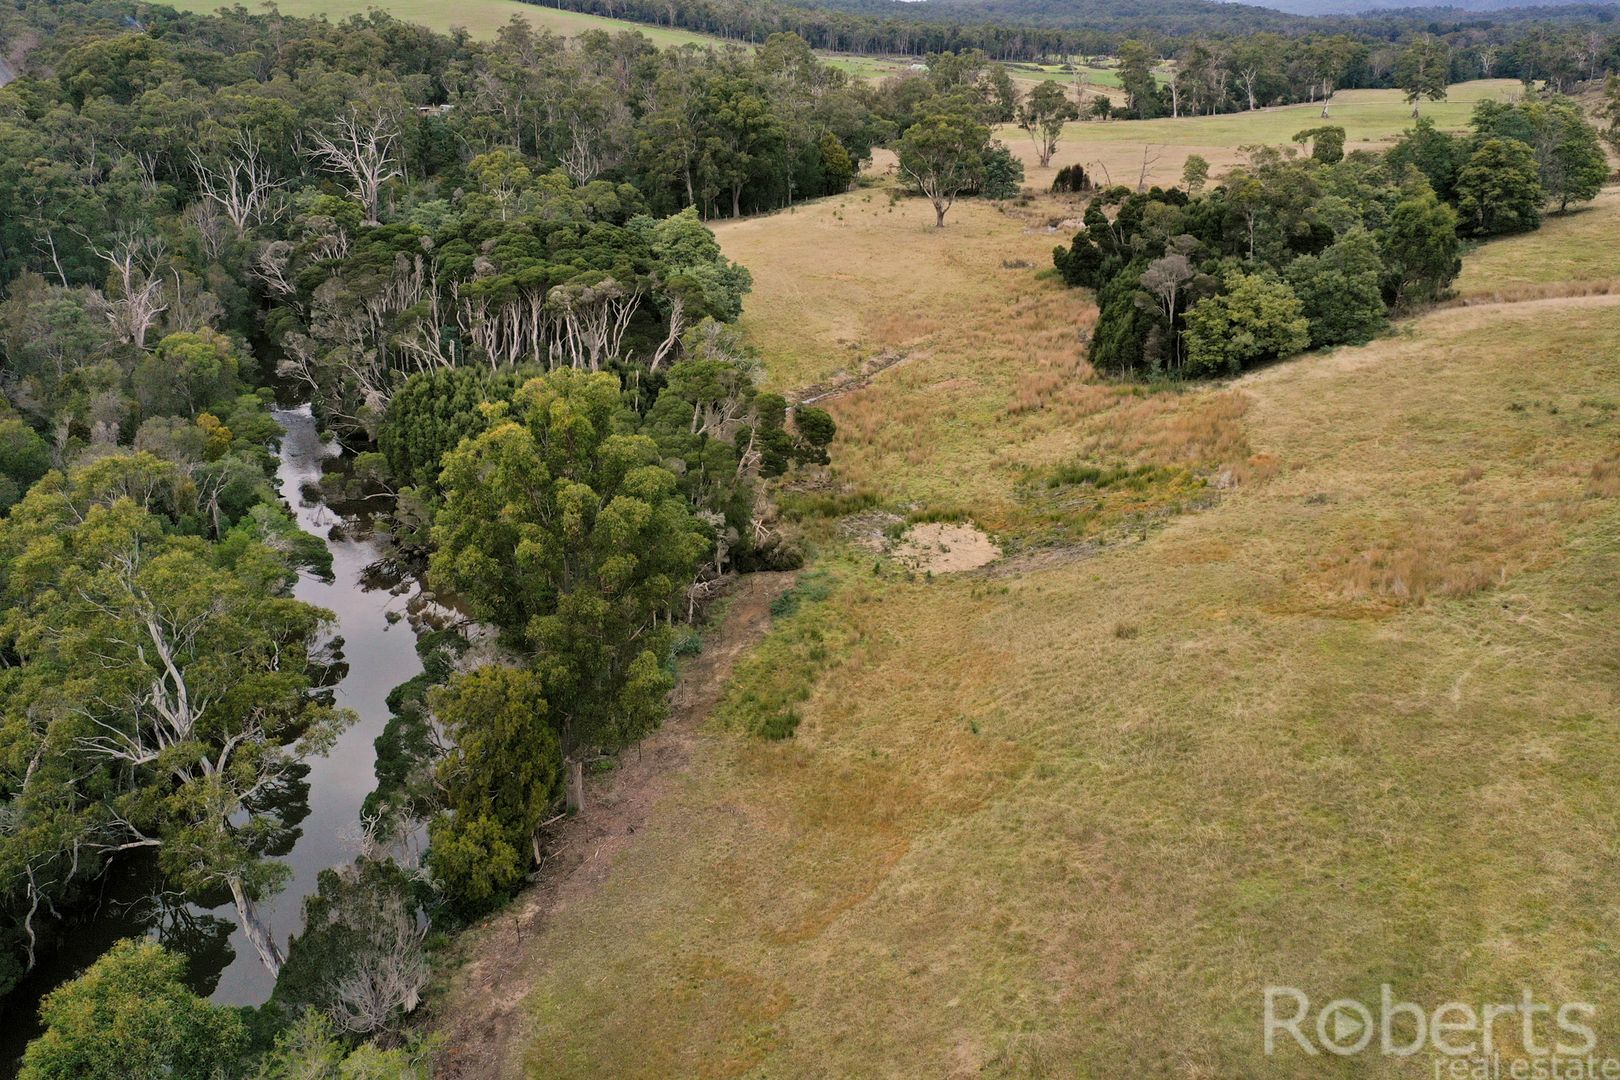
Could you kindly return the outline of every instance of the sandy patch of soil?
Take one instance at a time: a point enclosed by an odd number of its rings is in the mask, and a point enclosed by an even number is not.
[[[971,570],[988,564],[1001,557],[1002,551],[989,536],[971,524],[961,523],[927,523],[914,526],[906,532],[893,551],[893,556],[916,572],[947,573]]]

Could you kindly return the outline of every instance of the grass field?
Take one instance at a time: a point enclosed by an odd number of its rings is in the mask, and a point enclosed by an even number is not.
[[[1072,531],[1077,517],[1031,478],[1081,453],[1172,470],[1152,490],[1121,489],[1101,496],[1082,524],[1105,524],[1124,508],[1143,513],[1201,495],[1184,470],[1248,469],[1235,400],[1221,392],[1143,394],[1087,379],[1081,338],[1095,316],[1089,295],[1034,274],[1051,263],[1052,247],[1070,238],[1046,230],[1052,206],[1027,213],[966,199],[952,210],[946,230],[934,229],[932,209],[921,199],[893,200],[881,189],[802,206],[792,213],[715,225],[727,253],[752,268],[756,286],[745,306],[743,326],[765,356],[769,382],[784,389],[818,384],[877,355],[906,358],[866,389],[843,396],[830,405],[846,433],[839,460],[841,476],[856,489],[877,490],[920,511],[944,514],[971,508],[980,521],[1018,541],[1047,537],[1060,521]]]
[[[1232,385],[1243,438],[1276,466],[1206,508],[1090,557],[1030,557],[1001,575],[905,582],[834,554],[826,597],[789,618],[753,662],[807,680],[797,737],[771,744],[717,732],[591,900],[562,910],[537,944],[529,1054],[513,1067],[530,1076],[1424,1076],[1428,1060],[1262,1056],[1261,989],[1272,982],[1373,1001],[1383,981],[1417,1002],[1510,1000],[1527,984],[1543,997],[1605,1001],[1619,982],[1616,830],[1620,817],[1605,781],[1620,766],[1615,657],[1620,650],[1620,410],[1620,306],[1602,299],[1438,311],[1369,346],[1281,364]],[[1002,429],[960,409],[950,422],[912,416],[914,395],[957,378],[960,357],[935,354],[877,378],[867,396],[837,400],[840,463],[886,453],[891,492],[916,481],[905,448],[950,432],[998,444]],[[881,408],[902,434],[891,446],[852,417]],[[1003,382],[977,392],[1006,417],[1019,407]],[[1600,1012],[1601,1045],[1618,1045],[1620,1019]],[[1497,1045],[1514,1054],[1518,1028],[1502,1024]],[[1165,402],[1198,411],[1204,394]],[[1077,432],[1068,451],[1092,455]]]
[[[1112,57],[1094,57],[1081,64],[1040,64],[1020,62],[1010,62],[1005,64],[1015,79],[1027,81],[1055,81],[1072,84],[1082,77],[1087,87],[1121,88],[1122,84],[1117,71],[1117,63]],[[1161,63],[1154,69],[1154,76],[1160,85],[1167,85],[1173,74],[1173,64]]]
[[[375,0],[278,0],[277,6],[284,14],[297,17],[322,17],[339,20],[374,9],[385,10],[395,17],[444,33],[455,27],[465,28],[474,38],[489,39],[516,14],[535,26],[566,37],[594,29],[610,32],[640,32],[661,47],[689,44],[715,45],[726,44],[721,38],[689,31],[593,15],[514,0]],[[823,61],[858,78],[876,81],[905,72],[913,60],[909,58],[822,52],[817,53]],[[1057,65],[1009,64],[1016,81],[1027,83],[1048,80],[1073,81],[1074,75]],[[1119,80],[1109,59],[1083,69],[1091,86],[1118,89]],[[208,14],[228,4],[223,0],[167,0],[175,9]],[[1169,78],[1167,65],[1155,73],[1161,82]]]
[[[474,38],[489,39],[515,15],[562,36],[572,36],[591,29],[641,32],[659,46],[676,46],[689,43],[717,44],[717,38],[685,31],[614,19],[510,0],[364,0],[277,0],[277,7],[283,14],[298,17],[326,17],[335,21],[376,8],[402,19],[443,33],[458,26],[466,29]],[[177,10],[210,13],[225,5],[221,0],[167,0]]]
[[[1345,90],[1335,95],[1327,122],[1320,118],[1321,104],[1303,104],[1212,116],[1067,124],[1049,170],[1039,169],[1029,135],[1013,126],[1002,127],[998,136],[1022,158],[1031,185],[1046,188],[1056,168],[1075,163],[1083,164],[1119,183],[1135,184],[1142,170],[1144,151],[1149,155],[1148,182],[1177,182],[1188,155],[1199,153],[1219,172],[1242,160],[1242,146],[1288,144],[1296,132],[1328,122],[1345,127],[1349,148],[1378,145],[1411,126],[1410,107],[1395,90]],[[1483,80],[1453,85],[1445,102],[1423,103],[1423,114],[1447,129],[1465,129],[1475,104],[1482,100],[1510,98],[1523,90],[1518,80]]]
[[[832,457],[845,493],[913,517],[966,515],[997,534],[1012,555],[983,573],[918,579],[811,523],[816,552],[796,606],[739,669],[706,738],[599,880],[530,932],[526,1048],[507,1072],[530,1077],[1432,1077],[1435,1059],[1263,1054],[1262,988],[1274,984],[1377,1003],[1382,982],[1416,1003],[1592,1000],[1600,1052],[1620,1057],[1619,849],[1620,575],[1620,296],[1576,295],[1611,274],[1620,197],[1471,253],[1458,290],[1470,300],[1552,298],[1436,309],[1367,346],[1301,357],[1230,382],[1176,391],[1100,383],[1082,361],[1090,297],[1035,276],[1063,236],[1044,227],[1070,208],[1046,198],[1021,211],[965,201],[937,231],[923,202],[868,190],[716,229],[723,247],[755,275],[743,322],[777,388],[815,384],[878,355],[904,358],[861,389],[824,401],[841,426]],[[1216,146],[1267,140],[1315,120],[1180,120]],[[1383,138],[1406,122],[1400,103],[1342,95],[1338,115],[1364,105],[1357,139]],[[800,718],[795,738],[771,743],[744,734],[757,710],[784,701]],[[1145,478],[1141,484],[1043,484],[1067,464]],[[1496,1046],[1510,1060],[1524,1049],[1516,1018],[1495,1027]]]
[[[1609,188],[1592,203],[1578,207],[1567,214],[1550,214],[1537,232],[1488,244],[1467,258],[1455,289],[1463,297],[1523,298],[1565,286],[1588,287],[1611,283],[1620,288],[1620,201],[1620,189]]]

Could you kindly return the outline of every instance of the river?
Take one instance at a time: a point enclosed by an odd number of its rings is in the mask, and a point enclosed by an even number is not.
[[[308,405],[272,413],[285,431],[278,453],[277,486],[302,529],[325,540],[333,558],[330,580],[302,573],[294,589],[295,597],[333,612],[347,670],[335,686],[336,704],[352,709],[359,717],[328,754],[308,762],[308,811],[292,849],[281,858],[293,871],[284,889],[260,905],[260,913],[283,945],[300,927],[303,899],[315,891],[320,871],[348,861],[362,803],[375,784],[373,743],[388,721],[387,693],[422,670],[407,607],[418,591],[411,585],[399,587],[369,572],[383,555],[366,518],[340,515],[318,496],[324,462],[340,453],[335,445],[323,440]],[[42,996],[80,971],[120,938],[152,933],[189,957],[191,983],[219,1004],[258,1005],[268,1000],[274,981],[242,934],[230,902],[211,909],[154,905],[148,900],[157,883],[152,861],[135,859],[114,867],[102,884],[102,901],[95,917],[65,931],[62,942],[5,1001],[0,1033],[0,1076],[14,1076],[17,1056],[38,1030],[35,1012]]]

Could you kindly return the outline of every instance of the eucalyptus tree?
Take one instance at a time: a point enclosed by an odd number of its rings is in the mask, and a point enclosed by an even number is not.
[[[429,581],[460,596],[474,612],[531,653],[553,724],[576,778],[582,755],[594,747],[620,747],[647,731],[661,718],[672,683],[664,667],[670,645],[667,626],[712,538],[694,518],[650,436],[629,434],[617,376],[562,367],[519,388],[509,405],[492,405],[485,430],[444,457],[444,503],[434,526]]]
[[[1034,88],[1025,100],[1019,115],[1019,127],[1029,133],[1035,145],[1040,166],[1044,168],[1049,166],[1066,121],[1078,120],[1079,110],[1059,83],[1044,80]]]
[[[943,227],[946,215],[961,194],[977,187],[982,180],[986,155],[990,148],[990,129],[980,120],[973,104],[957,94],[930,104],[918,121],[906,129],[899,143],[898,152],[900,169],[931,202],[936,214],[936,227]]]
[[[6,802],[0,856],[9,867],[31,954],[36,919],[119,853],[152,849],[170,886],[188,894],[228,891],[247,939],[273,974],[281,966],[282,949],[257,914],[257,902],[280,886],[287,871],[265,855],[285,843],[296,820],[299,761],[328,747],[351,717],[315,691],[323,660],[320,647],[331,616],[288,595],[293,571],[254,522],[243,523],[217,545],[171,532],[174,500],[185,491],[174,467],[140,453],[103,459],[65,479],[55,472],[37,484],[0,525],[0,591],[9,606],[0,624],[0,645],[11,663],[0,687],[0,737],[6,749],[0,783]]]
[[[1450,81],[1450,49],[1443,41],[1431,35],[1423,35],[1406,46],[1397,62],[1394,74],[1395,85],[1404,92],[1405,99],[1412,107],[1411,115],[1415,120],[1420,114],[1420,101],[1425,98],[1434,102],[1445,99]]]

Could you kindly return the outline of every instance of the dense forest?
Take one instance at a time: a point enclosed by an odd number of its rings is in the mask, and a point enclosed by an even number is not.
[[[1315,41],[1343,36],[1367,47],[1367,70],[1345,86],[1387,86],[1399,44],[1423,34],[1444,40],[1455,56],[1455,79],[1489,76],[1544,78],[1546,66],[1585,69],[1595,54],[1613,69],[1617,40],[1614,8],[1588,4],[1495,12],[1487,17],[1449,9],[1410,9],[1369,18],[1351,16],[1306,18],[1248,5],[1181,0],[1145,5],[1047,3],[1043,0],[1019,0],[1014,4],[958,3],[907,3],[896,0],[824,0],[811,4],[768,0],[557,0],[551,5],[656,25],[680,27],[742,42],[761,43],[774,33],[793,32],[820,50],[911,56],[976,49],[999,61],[1056,62],[1117,53],[1126,40],[1138,40],[1165,58],[1196,43],[1222,55],[1243,50],[1255,36],[1268,37],[1270,66],[1278,71],[1296,67]]]
[[[770,494],[776,477],[826,463],[835,428],[828,414],[759,390],[759,359],[733,328],[752,280],[723,255],[704,220],[770,210],[847,189],[875,145],[953,122],[973,135],[960,193],[1015,194],[1023,172],[988,132],[1019,108],[1004,72],[980,55],[941,58],[932,71],[881,89],[854,82],[786,34],[754,50],[654,49],[638,34],[549,37],[516,19],[489,44],[431,33],[376,13],[335,25],[237,9],[212,18],[123,4],[22,3],[0,14],[17,77],[0,90],[0,481],[0,990],[16,986],[95,903],[108,869],[139,859],[157,875],[160,905],[227,904],[277,988],[269,1007],[244,1014],[206,1004],[180,981],[176,958],[157,945],[121,945],[46,1002],[24,1076],[298,1074],[306,1059],[413,1075],[424,1048],[398,1036],[427,979],[423,927],[454,927],[503,903],[542,856],[540,823],[579,798],[583,765],[628,746],[662,718],[690,613],[719,576],[801,559]],[[394,692],[357,862],[325,874],[290,950],[263,924],[259,906],[287,881],[286,853],[305,815],[305,766],[354,721],[331,691],[345,663],[330,613],[293,598],[297,575],[329,572],[329,549],[299,530],[272,484],[278,403],[304,402],[348,450],[331,491],[388,506],[393,556],[499,639],[505,664],[464,665],[465,639],[448,629],[421,638],[425,672]],[[119,1054],[118,1034],[161,1018],[168,1036]],[[405,838],[427,833],[426,865],[403,855]]]
[[[754,53],[656,52],[638,35],[564,42],[515,25],[489,46],[433,35],[377,15],[340,26],[237,12],[219,20],[129,8],[38,4],[6,13],[7,41],[25,43],[19,77],[0,91],[0,330],[4,399],[0,425],[0,684],[6,985],[26,974],[115,860],[151,857],[178,898],[225,896],[278,984],[278,1008],[317,1002],[350,1040],[392,1026],[420,989],[413,911],[476,912],[520,881],[532,858],[530,812],[557,797],[564,760],[625,744],[657,719],[667,689],[672,623],[694,581],[739,567],[791,563],[798,556],[771,524],[759,481],[825,455],[830,422],[754,390],[755,359],[728,329],[750,284],[747,271],[723,258],[699,215],[749,212],[843,189],[887,127],[865,95],[789,40]],[[434,893],[384,856],[326,884],[311,931],[286,955],[255,914],[286,874],[274,858],[298,826],[300,761],[323,750],[351,718],[331,700],[329,615],[289,596],[294,574],[321,571],[325,548],[297,531],[269,484],[270,448],[281,432],[267,410],[277,394],[311,400],[323,423],[362,451],[353,482],[399,497],[417,531],[401,526],[402,558],[424,558],[479,618],[549,658],[545,670],[453,681],[437,713],[456,747],[390,761],[433,826]],[[457,701],[521,700],[522,737],[538,769],[517,805],[489,793],[478,736],[456,727]],[[535,563],[520,611],[488,567],[514,565],[547,526],[596,549],[598,562]],[[531,522],[494,535],[481,507],[494,495],[483,455],[498,456],[500,481],[552,491]],[[85,1075],[56,1025],[30,1056],[30,1075]],[[171,979],[163,956],[137,949],[107,957],[107,978]],[[247,1048],[240,1020],[203,1016],[215,1054],[194,1057],[199,1070]],[[467,467],[440,475],[439,460],[461,442]],[[593,646],[565,663],[556,640]],[[356,926],[402,930],[381,944]]]

